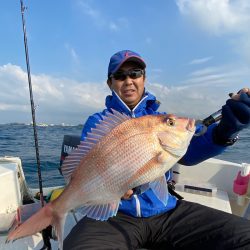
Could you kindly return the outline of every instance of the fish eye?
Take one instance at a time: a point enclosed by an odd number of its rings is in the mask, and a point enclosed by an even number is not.
[[[166,124],[169,126],[174,126],[176,121],[174,118],[169,118],[166,120]]]

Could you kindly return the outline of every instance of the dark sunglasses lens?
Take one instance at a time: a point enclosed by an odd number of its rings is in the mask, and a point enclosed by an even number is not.
[[[121,80],[121,81],[125,80],[127,76],[128,76],[133,79],[136,79],[140,77],[144,74],[144,71],[142,70],[131,70],[133,71],[122,72],[118,72],[113,75],[114,79],[117,80]]]
[[[113,75],[113,76],[115,80],[121,80],[121,81],[125,80],[127,75],[125,73],[119,72]]]
[[[141,77],[143,73],[142,70],[137,71],[139,70],[136,71],[135,69],[133,72],[132,70],[129,74],[129,76],[133,79],[135,79]]]

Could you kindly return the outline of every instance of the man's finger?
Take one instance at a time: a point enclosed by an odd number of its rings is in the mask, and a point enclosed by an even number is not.
[[[250,88],[244,87],[246,88],[242,88],[240,91],[239,90],[237,94],[235,94],[231,93],[230,96],[232,99],[237,101],[240,100],[240,95],[243,93],[245,93],[249,95],[250,97]]]
[[[129,199],[133,193],[133,189],[132,191],[131,189],[127,191],[122,197],[122,199]]]

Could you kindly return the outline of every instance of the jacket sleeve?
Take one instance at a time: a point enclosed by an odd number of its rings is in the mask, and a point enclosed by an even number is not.
[[[193,136],[187,151],[185,155],[180,159],[179,163],[185,165],[194,165],[199,163],[207,159],[215,156],[222,153],[225,149],[227,147],[218,145],[213,142],[212,134],[213,130],[217,124],[213,124],[208,127],[208,128],[205,134],[204,134],[200,136]],[[197,130],[201,129],[198,126]]]

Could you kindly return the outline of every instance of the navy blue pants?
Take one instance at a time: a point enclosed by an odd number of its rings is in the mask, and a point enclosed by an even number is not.
[[[169,212],[146,218],[136,218],[120,213],[115,217],[103,222],[87,218],[86,217],[79,221],[64,241],[64,250],[80,250],[84,249],[103,250],[130,250],[142,248],[158,250],[164,249],[168,250],[173,249],[212,250],[220,249],[221,250],[250,250],[250,221],[231,214],[194,203],[180,200],[176,208]]]

